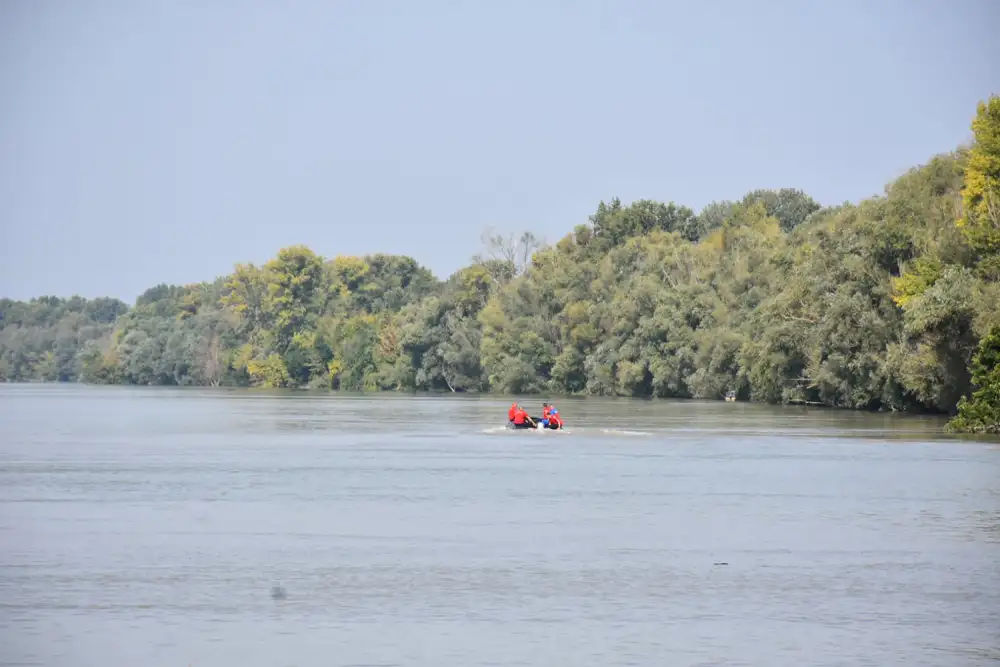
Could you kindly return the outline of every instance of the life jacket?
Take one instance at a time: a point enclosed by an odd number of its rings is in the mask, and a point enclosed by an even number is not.
[[[549,417],[549,422],[561,426],[564,424],[561,418],[558,413],[558,409],[552,408]]]
[[[546,406],[543,410],[542,417],[543,419],[547,419],[549,418],[551,414],[552,408],[548,406]]]
[[[523,424],[528,416],[526,411],[519,408],[514,414],[513,419],[514,424]]]
[[[508,420],[513,420],[517,411],[517,407],[515,403],[509,408],[508,413]]]

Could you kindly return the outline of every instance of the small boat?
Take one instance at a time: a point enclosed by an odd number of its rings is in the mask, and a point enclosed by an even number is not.
[[[532,417],[533,424],[526,423],[520,424],[515,424],[511,422],[507,422],[507,428],[514,430],[542,430],[546,429],[553,430],[561,430],[565,428],[565,425],[559,426],[552,424],[551,422],[547,425],[542,424],[541,418]]]

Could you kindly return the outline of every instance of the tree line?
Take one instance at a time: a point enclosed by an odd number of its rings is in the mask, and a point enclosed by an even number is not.
[[[950,413],[952,431],[999,432],[1000,424],[1000,96],[978,104],[971,144],[935,157],[886,186],[884,195],[826,208],[798,189],[755,190],[737,201],[716,201],[697,213],[684,205],[646,200],[601,202],[590,219],[553,245],[542,245],[530,232],[518,236],[486,235],[484,253],[442,282],[410,257],[382,254],[325,258],[304,246],[286,247],[264,265],[242,264],[214,282],[151,287],[130,307],[118,300],[44,297],[25,302],[0,299],[0,380],[172,385],[299,387],[353,390],[412,390],[712,398],[735,392],[739,399],[775,403],[810,403],[858,409]]]

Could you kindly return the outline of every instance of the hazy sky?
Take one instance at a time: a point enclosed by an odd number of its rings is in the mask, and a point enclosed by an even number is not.
[[[715,199],[736,198],[755,187],[798,187],[826,205],[880,193],[887,180],[968,139],[977,101],[1000,91],[1000,3],[993,0],[876,0],[691,2],[586,0],[253,1],[249,0],[3,0],[0,11],[0,296],[109,295],[131,301],[148,286],[215,279],[238,262],[264,262],[283,246],[305,243],[321,254],[407,253],[443,277],[467,263],[487,225],[506,230],[530,229],[554,242],[610,198],[673,200],[698,209]]]

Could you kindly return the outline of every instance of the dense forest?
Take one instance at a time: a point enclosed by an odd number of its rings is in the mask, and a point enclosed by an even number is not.
[[[888,185],[883,196],[825,208],[797,189],[751,191],[739,201],[716,201],[697,213],[679,203],[602,201],[590,220],[552,246],[541,246],[531,233],[510,237],[487,235],[482,255],[442,282],[408,256],[323,257],[302,246],[283,248],[265,265],[238,264],[232,274],[208,283],[150,288],[130,308],[118,300],[44,297],[27,302],[0,300],[0,379],[8,381],[74,381],[127,384],[298,387],[356,390],[415,390],[573,393],[590,395],[719,398],[733,390],[741,400],[812,403],[860,409],[951,413],[953,431],[1000,431],[1000,96],[978,105],[971,145],[937,156]]]

